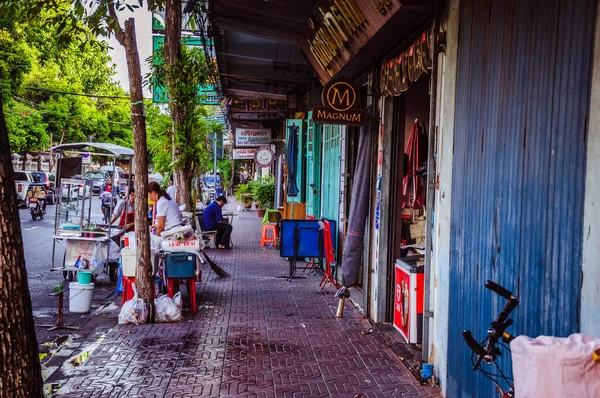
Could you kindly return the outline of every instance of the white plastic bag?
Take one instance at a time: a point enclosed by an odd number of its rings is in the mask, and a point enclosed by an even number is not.
[[[519,336],[510,343],[512,356],[515,398],[553,397],[594,398],[600,397],[600,363],[592,361],[593,353],[600,348],[600,339],[580,334],[574,334],[565,339],[551,336],[540,336],[534,339],[526,336]]]
[[[148,315],[148,310],[143,300],[138,297],[136,288],[134,283],[132,283],[132,287],[134,294],[133,298],[129,300],[124,303],[118,317],[118,324],[124,324],[131,323],[136,324],[145,323]]]
[[[93,272],[98,273],[102,272],[105,263],[107,259],[107,247],[109,251],[108,254],[108,262],[118,262],[120,257],[120,250],[118,245],[114,241],[110,240],[109,246],[104,242],[96,242],[92,255],[90,263],[90,267]]]
[[[182,314],[182,309],[181,295],[178,291],[172,299],[167,295],[162,295],[155,299],[155,308],[156,312],[155,321],[158,322],[176,322],[181,320]]]

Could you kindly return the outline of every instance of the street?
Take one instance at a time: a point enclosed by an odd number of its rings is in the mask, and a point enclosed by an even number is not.
[[[52,294],[56,286],[62,285],[67,290],[69,282],[64,280],[62,271],[51,271],[55,212],[56,205],[48,205],[46,214],[43,219],[34,221],[31,218],[28,209],[19,209],[29,287],[36,330],[37,339],[39,344],[49,343],[66,334],[75,332],[74,330],[60,329],[50,331],[40,325],[54,325],[57,319],[58,301],[58,296]],[[78,314],[69,312],[68,290],[64,294],[64,325],[81,326],[91,318],[97,309],[103,306],[114,298],[115,283],[110,283],[106,274],[100,274],[95,283],[92,306],[92,311],[88,314]],[[57,241],[55,256],[55,267],[62,266],[65,250],[65,241]],[[93,195],[92,214],[92,219],[100,221],[102,217],[99,200]],[[79,331],[78,334],[85,334],[85,331]]]

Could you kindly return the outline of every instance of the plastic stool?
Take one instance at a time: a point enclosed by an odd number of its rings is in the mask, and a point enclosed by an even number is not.
[[[195,283],[196,277],[190,278],[180,279],[187,281],[187,285],[190,296],[192,311],[195,314],[197,310],[196,299],[196,290]],[[167,293],[170,298],[173,298],[174,294],[175,286],[176,282],[179,282],[180,278],[167,278],[167,285],[168,293]]]
[[[261,246],[265,246],[269,245],[273,246],[278,238],[277,224],[273,223],[265,223],[267,224],[263,224],[262,229]],[[270,233],[270,238],[269,235],[269,231]]]
[[[123,285],[122,298],[122,305],[127,301],[133,298],[134,292],[133,294],[132,284],[135,283],[135,277],[129,277],[123,276],[122,281]]]

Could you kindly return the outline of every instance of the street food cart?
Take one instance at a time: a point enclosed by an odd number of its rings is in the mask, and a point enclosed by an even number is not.
[[[84,173],[75,166],[78,158],[91,155],[109,158],[112,162],[114,176],[116,159],[132,161],[133,155],[132,149],[113,144],[84,142],[64,144],[51,148],[58,155],[57,184],[58,200],[56,209],[51,266],[51,271],[62,271],[65,278],[72,282],[76,272],[83,269],[88,269],[95,273],[104,272],[108,274],[111,281],[116,281],[118,268],[118,255],[119,240],[122,233],[121,228],[111,226],[110,219],[110,213],[106,224],[101,221],[104,217],[92,211],[93,200],[92,191],[93,180],[84,177]],[[65,243],[65,254],[60,263],[56,261],[57,245]],[[118,187],[113,184],[112,197],[117,198],[118,194]],[[96,200],[96,206],[100,209],[100,202]],[[63,159],[75,162],[62,162]]]

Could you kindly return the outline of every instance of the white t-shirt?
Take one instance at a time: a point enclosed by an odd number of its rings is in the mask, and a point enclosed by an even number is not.
[[[164,197],[161,197],[158,201],[156,205],[156,212],[157,218],[162,216],[166,216],[165,223],[165,231],[177,226],[181,224],[182,218],[181,212],[177,203],[173,200],[168,200]]]

